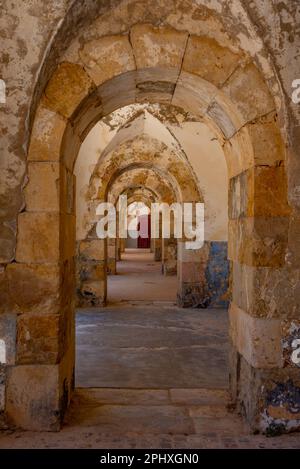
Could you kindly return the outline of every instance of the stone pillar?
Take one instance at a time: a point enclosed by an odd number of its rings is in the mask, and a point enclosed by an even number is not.
[[[77,274],[78,280],[77,290],[78,306],[83,307],[104,306],[106,303],[107,290],[106,271],[106,265],[105,253],[107,240],[96,238],[88,238],[79,242]]]
[[[109,238],[107,241],[107,274],[111,275],[115,275],[116,273],[116,239]]]
[[[162,259],[162,239],[160,238],[153,238],[151,241],[153,245],[154,260],[157,261],[161,261]]]
[[[9,340],[6,345],[7,353],[6,419],[10,425],[30,430],[45,431],[59,430],[66,409],[69,404],[74,383],[75,332],[74,321],[75,275],[75,209],[74,205],[75,181],[71,172],[63,165],[57,162],[32,161],[30,153],[28,169],[29,182],[25,189],[26,211],[19,215],[16,261],[7,267],[9,293],[12,300],[11,314],[15,316],[15,325],[10,324],[12,340],[16,339],[14,348]]]
[[[231,350],[230,359],[230,385],[232,400],[237,409],[248,421],[253,431],[261,431],[270,435],[274,435],[300,428],[300,386],[299,357],[300,323],[299,319],[300,301],[300,271],[297,259],[288,248],[289,207],[286,202],[286,185],[284,165],[252,168],[230,180],[229,215],[229,257],[232,262],[233,277],[232,290],[232,300],[229,313]]]
[[[121,254],[125,252],[126,240],[127,239],[121,238],[120,237],[119,244],[119,257],[121,260]]]
[[[206,243],[201,249],[195,250],[187,250],[185,246],[185,241],[178,241],[177,256],[177,272],[178,284],[177,301],[179,306],[184,307],[196,307],[203,308],[207,307],[209,300],[209,294],[207,286],[207,282],[205,276],[205,266],[206,266],[209,253],[208,245]]]
[[[164,275],[167,276],[176,275],[177,273],[177,241],[174,237],[169,239],[163,239],[162,242],[162,259],[163,257],[162,266],[162,270]]]

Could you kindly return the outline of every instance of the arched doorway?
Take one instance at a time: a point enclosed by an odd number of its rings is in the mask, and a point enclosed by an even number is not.
[[[17,335],[19,359],[8,382],[8,412],[11,418],[21,425],[30,428],[42,428],[46,423],[31,413],[32,403],[39,402],[45,390],[41,384],[45,375],[51,375],[47,404],[43,409],[43,416],[49,416],[49,429],[57,428],[71,395],[74,357],[74,331],[72,298],[74,286],[75,221],[73,165],[82,140],[94,123],[114,110],[137,101],[169,102],[201,116],[215,132],[216,138],[221,139],[227,158],[229,178],[229,257],[232,262],[233,292],[230,313],[230,331],[233,347],[231,370],[232,394],[254,428],[265,429],[270,423],[276,425],[280,419],[276,412],[278,405],[268,399],[275,388],[273,375],[279,384],[282,379],[287,393],[287,376],[293,375],[295,370],[282,367],[282,321],[281,310],[272,306],[273,300],[264,294],[263,288],[288,269],[285,264],[286,234],[290,211],[287,203],[285,165],[285,156],[277,121],[275,102],[265,81],[256,66],[244,56],[205,39],[172,29],[139,24],[130,28],[130,41],[127,34],[116,36],[103,36],[86,43],[80,54],[84,67],[66,54],[48,83],[36,114],[28,157],[29,182],[26,188],[26,211],[19,215],[16,261],[9,269],[9,275],[29,275],[49,288],[48,302],[38,296],[24,306],[39,322],[44,339],[38,346],[22,348],[22,334]],[[220,61],[220,76],[209,68],[202,77],[202,63],[195,65],[195,51],[199,51],[199,44],[215,57],[216,50],[222,50]],[[16,382],[19,372],[26,383],[37,380],[37,392],[22,393],[22,412]],[[121,61],[108,62],[107,68],[98,65],[111,56],[111,49],[116,50],[117,57],[123,56]],[[145,38],[153,43],[163,54],[145,50]],[[47,335],[50,323],[53,334],[50,338],[53,346],[49,353]],[[37,186],[42,174],[47,182],[37,194]],[[18,323],[25,321],[27,329],[32,327],[22,311]],[[41,304],[47,312],[46,318],[39,312]],[[258,142],[258,137],[265,142],[263,151]],[[30,363],[30,369],[23,367],[24,363]],[[241,89],[249,91],[241,97]],[[291,419],[289,412],[284,424]]]

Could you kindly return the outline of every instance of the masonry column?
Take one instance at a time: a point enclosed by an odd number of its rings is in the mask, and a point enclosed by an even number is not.
[[[9,424],[29,430],[48,431],[59,430],[66,409],[69,404],[74,383],[74,349],[75,345],[74,332],[75,262],[75,208],[74,204],[75,182],[73,174],[62,164],[58,162],[58,154],[52,147],[50,152],[48,141],[44,152],[41,143],[36,140],[41,137],[33,132],[29,156],[28,173],[29,181],[25,189],[26,210],[19,215],[16,261],[8,266],[9,291],[12,301],[11,311],[15,314],[15,331],[16,343],[9,345],[9,365],[7,369],[6,416]],[[63,119],[42,107],[39,112],[47,121],[47,125],[63,125]]]
[[[300,296],[300,278],[297,258],[287,251],[290,220],[290,210],[287,201],[285,168],[283,164],[252,168],[230,179],[230,191],[229,256],[232,262],[233,270],[232,301],[230,307],[230,336],[231,344],[230,367],[230,386],[233,403],[249,423],[253,431],[261,431],[270,435],[274,435],[300,428],[300,393],[299,348],[300,330],[299,314]]]
[[[115,275],[116,273],[116,239],[110,238],[107,241],[107,257],[108,255],[107,262],[107,274],[111,275]]]
[[[178,274],[177,273],[177,240],[173,237],[169,239],[162,239],[162,256],[163,260],[162,265],[163,274],[166,276],[170,276]]]
[[[179,306],[184,307],[206,307],[209,297],[208,295],[207,284],[204,273],[207,262],[209,251],[206,243],[201,249],[193,250],[186,250],[185,241],[178,241],[177,256],[177,270],[178,286],[177,301]]]

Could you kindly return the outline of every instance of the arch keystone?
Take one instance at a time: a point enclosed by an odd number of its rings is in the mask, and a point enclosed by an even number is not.
[[[130,33],[130,38],[133,49],[136,62],[138,68],[159,67],[176,68],[180,71],[188,34],[184,32],[180,32],[174,29],[167,27],[154,27],[148,24],[140,24],[132,27]]]

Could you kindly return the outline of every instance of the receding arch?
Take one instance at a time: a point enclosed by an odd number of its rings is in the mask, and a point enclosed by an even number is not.
[[[263,429],[268,425],[269,411],[266,394],[261,408],[261,384],[269,382],[273,370],[282,371],[280,335],[273,336],[273,331],[280,326],[280,319],[276,317],[269,318],[272,308],[268,298],[264,299],[264,317],[254,306],[261,294],[258,285],[262,276],[272,277],[274,269],[280,269],[285,267],[286,226],[290,212],[287,202],[287,186],[284,162],[284,150],[275,112],[276,106],[267,85],[255,65],[239,56],[236,66],[218,87],[207,79],[189,71],[181,50],[189,52],[188,42],[194,40],[186,35],[161,28],[153,33],[151,26],[135,30],[137,44],[141,33],[149,36],[162,35],[161,41],[173,41],[176,48],[174,67],[172,61],[173,53],[159,58],[155,64],[153,57],[140,57],[141,67],[126,62],[124,68],[101,83],[95,83],[83,67],[77,63],[61,62],[49,81],[37,112],[32,134],[29,155],[29,182],[25,190],[27,197],[26,211],[19,215],[16,265],[12,269],[30,270],[32,264],[45,263],[59,285],[53,302],[49,306],[49,311],[57,316],[59,309],[64,312],[65,348],[49,360],[42,354],[42,365],[53,365],[53,395],[58,396],[46,411],[52,417],[48,428],[57,426],[59,419],[52,411],[58,408],[62,415],[71,394],[73,365],[73,340],[72,305],[65,304],[63,300],[73,289],[75,208],[72,198],[74,182],[72,174],[75,159],[86,132],[101,118],[119,107],[132,103],[146,100],[172,104],[186,108],[207,121],[226,150],[230,181],[229,203],[230,207],[230,225],[229,256],[233,264],[233,298],[230,315],[232,339],[236,356],[243,362],[241,372],[253,390],[254,396],[250,403],[245,387],[238,389],[240,383],[236,364],[232,363],[231,380],[233,397],[245,407],[246,416],[255,428]],[[50,173],[43,197],[31,195],[31,183],[44,171]],[[119,41],[128,49],[128,56],[138,57],[138,45],[133,51],[125,34]],[[20,414],[21,425],[32,427],[37,424],[27,420],[29,415]],[[259,135],[270,149],[266,153],[256,140]],[[24,241],[29,233],[36,243],[26,248]],[[271,370],[261,374],[257,382],[253,376],[257,370]],[[91,255],[91,247],[84,246],[81,255]],[[11,409],[19,407],[17,401],[12,400]],[[53,179],[59,181],[59,197]],[[41,273],[35,270],[32,276],[40,279]],[[244,97],[241,92],[246,85],[248,91]],[[116,38],[110,37],[107,41],[113,44]],[[41,300],[36,298],[35,309]],[[27,399],[35,401],[34,395]],[[57,302],[58,291],[61,301]],[[45,228],[49,230],[44,238]],[[244,294],[251,291],[251,296]],[[181,38],[178,45],[176,39]],[[245,333],[249,340],[245,341]]]

